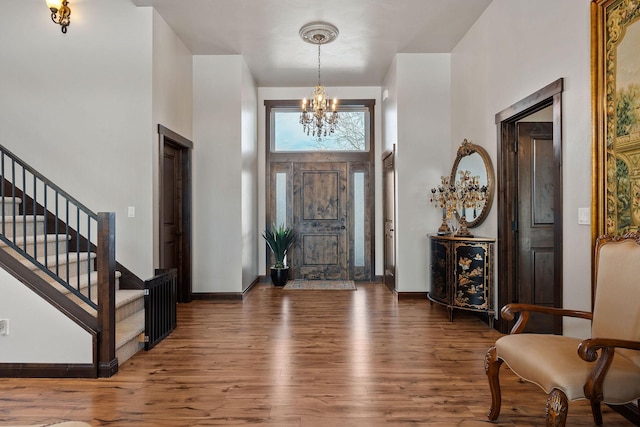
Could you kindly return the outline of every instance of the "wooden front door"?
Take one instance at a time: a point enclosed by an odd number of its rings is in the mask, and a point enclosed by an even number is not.
[[[518,173],[517,236],[517,289],[517,302],[555,307],[554,252],[554,173],[553,127],[551,123],[540,123],[522,122],[517,125],[517,167]],[[532,313],[526,331],[540,333],[554,333],[553,316]]]
[[[347,162],[318,162],[316,163],[293,163],[293,217],[298,236],[293,258],[293,274],[296,278],[315,279],[349,279],[348,257],[349,251],[347,236],[349,225],[347,206]]]
[[[334,137],[324,139],[307,137],[299,127],[299,101],[266,101],[266,208],[265,223],[267,227],[284,224],[294,227],[298,235],[294,248],[288,253],[289,277],[293,279],[342,280],[372,280],[375,271],[374,254],[375,231],[374,136],[374,100],[341,100],[340,109],[341,124]],[[271,257],[267,250],[266,274],[270,274]]]

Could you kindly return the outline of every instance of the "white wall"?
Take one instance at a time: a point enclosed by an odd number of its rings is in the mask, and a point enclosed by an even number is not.
[[[40,0],[5,3],[0,25],[0,86],[0,143],[12,151],[94,211],[116,211],[116,255],[118,260],[143,278],[149,277],[152,270],[152,200],[151,135],[151,44],[152,8],[136,8],[129,0],[88,0],[72,4],[71,24],[65,36],[50,19],[50,14]],[[127,218],[127,206],[136,206],[136,218]]]
[[[116,211],[116,258],[143,279],[152,273],[152,167],[151,144],[152,98],[152,8],[136,8],[129,0],[86,0],[72,4],[71,24],[66,35],[50,19],[50,13],[42,1],[22,1],[5,3],[0,18],[0,131],[0,143],[45,175],[94,211]],[[73,352],[85,362],[87,353],[76,349],[77,326],[71,322],[50,319],[50,307],[39,300],[25,296],[26,289],[12,279],[0,282],[3,306],[0,318],[10,317],[16,340],[11,337],[11,357],[20,362],[60,362]],[[36,350],[32,343],[41,341],[40,325],[36,326],[24,319],[23,313],[37,314],[38,318],[56,325],[50,336],[64,335],[65,348],[51,349],[44,343]],[[136,206],[136,218],[127,218],[127,206]],[[82,349],[91,351],[91,341]],[[41,359],[44,351],[48,354],[46,360]]]
[[[451,165],[450,82],[450,54],[398,54],[386,76],[384,88],[390,97],[384,102],[385,134],[384,146],[389,149],[396,143],[396,221],[395,225],[396,247],[396,291],[401,292],[424,292],[430,289],[428,238],[427,234],[435,232],[441,220],[441,213],[429,203],[430,188],[440,183],[440,176],[445,173],[443,165]]]
[[[258,244],[255,243],[261,238],[258,227],[258,174],[257,110],[257,88],[246,62],[242,59],[241,66],[241,125],[242,129],[241,140],[241,148],[242,170],[241,174],[242,198],[242,285],[243,292],[256,279],[259,274]]]
[[[191,53],[159,14],[153,8],[153,52],[152,59],[153,73],[152,90],[152,120],[149,124],[151,133],[150,148],[152,155],[153,183],[153,253],[154,267],[159,266],[159,194],[160,181],[158,168],[159,162],[159,146],[158,123],[190,140],[192,139],[193,100],[192,91],[193,86],[192,57]]]
[[[464,138],[484,147],[489,153],[495,166],[497,145],[495,114],[524,98],[559,78],[564,78],[565,89],[562,95],[563,184],[564,272],[564,307],[574,309],[590,310],[590,269],[591,227],[577,224],[577,208],[591,206],[590,25],[590,0],[494,0],[452,53],[452,153]],[[485,223],[477,229],[479,235],[497,236],[497,209],[494,205]],[[588,326],[579,321],[565,321],[565,335],[582,336],[588,333]]]
[[[0,335],[0,363],[59,363],[92,364],[92,336],[4,270],[0,268],[0,319],[9,319],[9,335]]]
[[[382,144],[384,153],[393,151],[394,146],[398,141],[398,104],[397,59],[397,55],[393,60],[391,65],[385,77],[383,84],[382,119],[382,136],[383,134]]]
[[[331,98],[344,99],[375,99],[374,111],[375,125],[374,134],[375,156],[375,169],[374,173],[375,185],[375,265],[375,275],[382,275],[383,270],[383,245],[382,204],[381,159],[382,151],[381,87],[325,87],[327,93]],[[266,143],[266,110],[264,104],[264,100],[301,100],[310,97],[314,87],[264,87],[258,88],[258,184],[258,204],[259,208],[258,217],[258,224],[259,230],[265,230],[265,192],[266,184],[265,179]],[[259,257],[259,274],[266,274],[266,245],[260,236],[258,241]]]
[[[241,292],[257,276],[257,272],[251,272],[256,262],[250,246],[256,244],[258,237],[254,222],[254,213],[242,211],[246,209],[255,209],[255,172],[249,169],[255,166],[255,130],[255,114],[251,111],[255,106],[255,88],[244,59],[239,55],[227,55],[209,56],[197,55],[193,57],[194,106],[193,139],[194,144],[193,161],[194,191],[194,260],[193,289],[194,293],[221,292]]]
[[[153,142],[158,145],[157,130],[157,124],[161,124],[184,137],[188,139],[192,139],[192,114],[193,102],[192,91],[193,87],[192,76],[192,54],[158,13],[153,8],[153,56],[152,60],[153,68],[153,110],[152,131],[154,135]]]

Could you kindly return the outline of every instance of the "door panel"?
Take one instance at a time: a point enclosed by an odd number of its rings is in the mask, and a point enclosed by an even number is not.
[[[292,273],[295,278],[318,279],[349,279],[348,256],[349,250],[347,238],[348,222],[346,205],[347,199],[347,163],[339,162],[321,162],[319,163],[294,163],[293,172],[293,207],[294,223],[299,236],[296,246],[292,254],[294,270]]]
[[[180,200],[178,200],[181,185],[179,151],[169,145],[165,145],[163,158],[162,195],[161,226],[161,243],[162,247],[160,253],[160,268],[177,268],[179,255],[180,224],[179,217],[179,212]]]
[[[554,257],[554,178],[553,169],[554,161],[552,123],[524,123],[518,124],[518,206],[517,211],[518,233],[517,257],[518,261],[518,278],[517,301],[521,303],[537,304],[554,307]],[[554,329],[553,317],[533,313],[525,331],[543,333],[553,333]]]

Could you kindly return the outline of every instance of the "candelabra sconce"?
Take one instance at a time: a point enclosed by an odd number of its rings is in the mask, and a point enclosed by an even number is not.
[[[431,189],[432,196],[431,194],[430,202],[435,204],[436,208],[442,209],[442,223],[437,232],[438,235],[445,235],[453,233],[446,220],[451,219],[452,213],[450,201],[451,197],[450,196],[452,189],[449,183],[449,177],[441,176],[441,184],[436,187]]]
[[[70,17],[71,11],[68,5],[68,0],[46,0],[47,5],[51,12],[51,18],[53,22],[60,25],[62,33],[66,34],[67,28],[70,24]]]

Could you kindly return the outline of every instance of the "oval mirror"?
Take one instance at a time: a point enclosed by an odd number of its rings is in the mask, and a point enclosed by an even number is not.
[[[465,215],[468,228],[478,227],[485,220],[491,207],[494,191],[494,173],[491,160],[487,152],[481,147],[473,144],[464,139],[457,152],[457,156],[454,162],[449,182],[454,183],[460,181],[461,176],[461,172],[466,173],[468,177],[477,177],[477,183],[480,188],[486,187],[486,193],[484,196],[484,202],[472,208],[465,209]],[[455,211],[456,219],[460,222],[460,217],[459,212]]]

